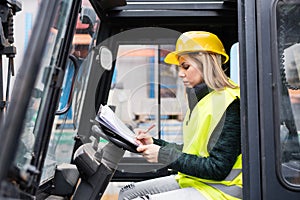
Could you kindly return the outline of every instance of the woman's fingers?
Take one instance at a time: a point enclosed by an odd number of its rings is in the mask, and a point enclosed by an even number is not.
[[[138,145],[143,145],[143,143],[139,140],[137,139],[135,140]]]
[[[141,146],[137,147],[137,151],[142,153],[143,157],[149,162],[158,162],[158,154],[160,147],[160,146],[152,144],[148,145],[139,145]]]
[[[136,139],[138,141],[140,141],[136,143],[141,144],[147,145],[148,144],[153,144],[153,140],[151,135],[147,133],[143,132],[137,132]]]
[[[140,152],[144,152],[147,148],[149,145],[141,145],[137,147],[137,151]]]
[[[137,135],[136,138],[139,139],[147,139],[152,137],[150,135],[146,133],[146,134],[141,133]]]

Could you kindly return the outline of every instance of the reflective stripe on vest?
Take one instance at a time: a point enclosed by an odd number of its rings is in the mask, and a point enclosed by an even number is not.
[[[183,152],[186,153],[204,157],[208,157],[209,155],[207,147],[210,137],[229,105],[237,98],[239,98],[239,88],[233,89],[227,88],[221,91],[212,91],[197,103],[190,116],[189,110],[187,113],[183,124],[184,142]],[[220,181],[208,180],[186,175],[182,173],[178,172],[178,182],[181,187],[193,187],[197,189],[209,199],[214,199],[215,195],[222,199],[238,199],[242,198],[242,159],[241,154],[237,159],[235,164],[229,175],[224,180]],[[216,189],[209,189],[210,186]]]
[[[232,169],[228,176],[223,180],[226,181],[231,181],[235,179],[242,171],[241,169]]]
[[[235,185],[229,186],[221,184],[216,184],[206,183],[209,185],[229,195],[236,198],[241,199],[242,199],[243,195],[242,188],[240,187]]]

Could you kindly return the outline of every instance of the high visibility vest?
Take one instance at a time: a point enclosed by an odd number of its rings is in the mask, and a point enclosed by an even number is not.
[[[209,157],[208,148],[208,142],[213,131],[221,119],[227,108],[235,99],[240,98],[239,88],[234,89],[226,88],[221,91],[212,91],[200,100],[192,111],[190,116],[190,110],[187,111],[183,125],[183,137],[184,143],[183,152],[203,157]],[[239,155],[230,173],[224,180],[220,181],[211,180],[194,177],[178,172],[177,179],[181,188],[189,187],[193,187],[200,191],[207,199],[215,199],[220,200],[231,199],[235,200],[238,199],[242,199],[242,155]]]

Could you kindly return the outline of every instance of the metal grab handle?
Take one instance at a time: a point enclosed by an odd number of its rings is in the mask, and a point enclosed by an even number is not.
[[[67,113],[70,108],[72,104],[73,94],[75,83],[75,82],[79,68],[79,66],[77,62],[77,57],[71,54],[70,53],[69,57],[73,64],[75,69],[74,72],[72,79],[71,89],[70,90],[67,103],[65,107],[61,109],[57,110],[55,114],[57,115],[61,115]]]

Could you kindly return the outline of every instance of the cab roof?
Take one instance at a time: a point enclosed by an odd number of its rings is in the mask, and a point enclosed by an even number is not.
[[[138,19],[157,19],[162,20],[166,19],[169,20],[169,23],[175,23],[179,16],[183,21],[189,18],[202,17],[209,17],[213,20],[220,20],[224,23],[233,23],[233,20],[236,20],[237,12],[237,0],[190,0],[186,1],[180,0],[117,0],[113,1],[107,0],[100,1],[94,0],[90,0],[91,3],[102,21],[108,21],[113,22],[122,20],[123,21],[132,21]],[[170,21],[172,19],[175,21]]]

